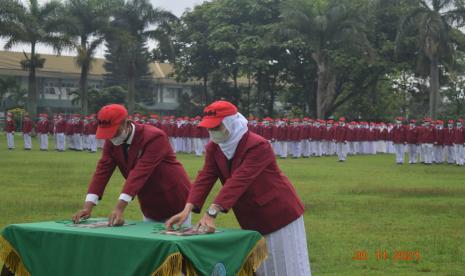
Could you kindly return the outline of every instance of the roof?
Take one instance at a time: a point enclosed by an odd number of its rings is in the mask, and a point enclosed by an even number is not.
[[[45,54],[40,54],[41,57],[46,59],[46,61],[43,68],[37,69],[37,75],[41,76],[58,74],[63,75],[63,74],[80,75],[80,69],[75,60],[74,56],[55,55]],[[20,62],[25,59],[24,53],[20,52],[6,51],[0,51],[0,71],[13,71],[17,74],[26,76],[28,72],[22,70]],[[160,63],[156,62],[150,64],[149,67],[153,78],[162,79],[170,78],[173,71],[173,64]],[[95,58],[89,73],[89,78],[103,78],[103,76],[106,72],[103,66],[105,60],[101,58]]]
[[[43,68],[37,69],[36,75],[39,77],[56,77],[60,78],[69,77],[80,77],[80,69],[75,60],[75,56],[40,54],[41,57],[46,59],[46,61]],[[22,69],[20,63],[25,57],[23,52],[4,51],[0,51],[0,75],[24,76],[24,77],[28,76],[28,72]],[[167,63],[163,63],[155,62],[148,65],[152,74],[152,78],[157,80],[161,84],[178,84],[173,76],[174,70],[174,65]],[[106,72],[103,66],[106,59],[98,58],[94,58],[94,60],[88,78],[95,80],[102,80]],[[239,85],[248,85],[248,80],[244,77],[240,77],[238,80]],[[201,84],[200,80],[189,80],[187,84]]]

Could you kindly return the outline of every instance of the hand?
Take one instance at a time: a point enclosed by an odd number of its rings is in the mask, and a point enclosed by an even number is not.
[[[89,209],[83,208],[85,209],[80,210],[74,214],[73,218],[72,216],[73,223],[77,224],[79,223],[81,219],[87,219],[91,217],[91,209]]]
[[[178,228],[185,222],[193,208],[193,206],[191,203],[187,203],[183,211],[175,215],[166,221],[165,225],[168,231],[169,230],[173,230],[173,226],[176,225]]]
[[[117,208],[115,208],[110,215],[108,221],[108,226],[121,226],[124,224],[123,211]]]
[[[215,218],[212,217],[207,214],[204,214],[204,215],[200,221],[198,222],[197,227],[210,227],[214,229],[215,227]]]

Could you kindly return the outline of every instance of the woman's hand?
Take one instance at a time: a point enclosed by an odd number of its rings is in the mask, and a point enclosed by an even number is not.
[[[188,217],[190,213],[193,208],[193,205],[189,203],[187,203],[183,211],[175,215],[166,221],[165,225],[168,230],[173,230],[173,226],[175,225],[179,228],[186,220]]]

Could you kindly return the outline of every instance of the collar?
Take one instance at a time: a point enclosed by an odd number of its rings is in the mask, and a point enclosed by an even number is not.
[[[131,144],[134,137],[135,131],[135,126],[131,121],[132,130],[126,142],[126,144],[130,145]]]

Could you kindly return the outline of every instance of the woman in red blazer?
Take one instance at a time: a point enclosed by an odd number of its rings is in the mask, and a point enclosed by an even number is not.
[[[191,211],[199,213],[208,195],[218,178],[222,181],[223,186],[213,203],[197,225],[214,227],[214,221],[219,212],[227,212],[232,208],[239,223],[243,229],[254,230],[264,235],[267,240],[269,251],[269,257],[257,271],[257,275],[310,275],[310,266],[308,256],[305,229],[303,221],[304,207],[291,183],[278,167],[271,145],[267,140],[247,130],[247,120],[239,113],[234,105],[225,101],[218,101],[205,108],[205,115],[199,126],[208,128],[211,140],[206,147],[206,155],[204,167],[197,177],[190,191],[184,210],[167,221],[167,228],[183,223]]]

